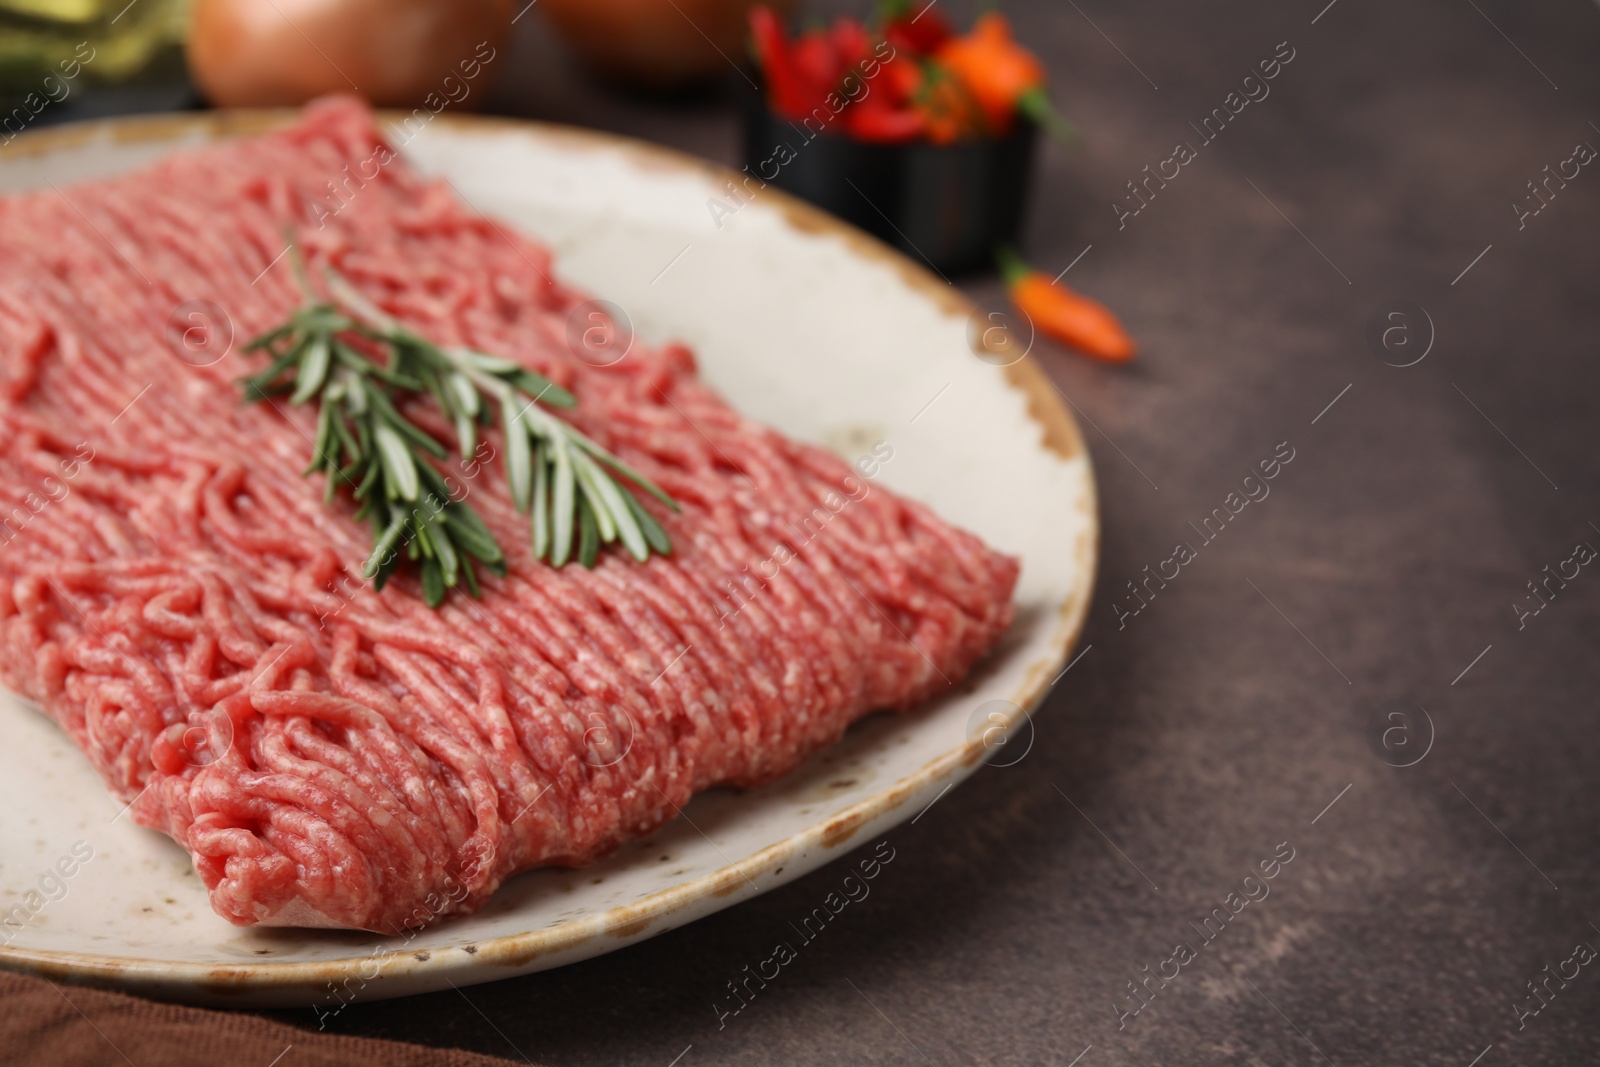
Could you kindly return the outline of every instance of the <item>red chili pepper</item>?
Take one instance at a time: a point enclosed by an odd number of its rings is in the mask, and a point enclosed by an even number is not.
[[[768,89],[768,100],[774,111],[789,119],[800,119],[809,114],[814,106],[809,89],[797,69],[783,25],[775,13],[764,5],[751,8],[749,15],[755,53]]]
[[[828,93],[836,90],[843,75],[837,54],[829,35],[820,28],[801,34],[793,44],[791,54],[794,67],[805,85],[808,100],[812,107],[822,104]]]
[[[897,50],[919,55],[929,55],[934,53],[954,36],[953,28],[930,0],[919,0],[915,3],[902,2],[894,5],[899,11],[884,21],[884,36]]]
[[[859,76],[861,66],[871,52],[872,40],[865,26],[857,20],[841,17],[834,21],[829,30],[829,37],[842,75],[854,72]]]
[[[980,17],[969,35],[948,41],[937,51],[937,59],[946,66],[967,86],[982,108],[992,128],[999,134],[1007,131],[1018,111],[1026,114],[1064,140],[1071,140],[1075,135],[1070,126],[1054,110],[1044,90],[1045,70],[1035,55],[1013,39],[1009,24],[1002,14],[991,12]]]
[[[1011,249],[1001,249],[997,256],[1012,303],[1030,319],[1036,328],[1092,357],[1110,362],[1124,362],[1134,357],[1136,346],[1115,316],[1102,304],[1052,281],[1049,276],[1033,270]]]
[[[920,62],[905,51],[897,51],[890,59],[882,63],[876,81],[897,103],[906,104],[914,100],[923,83],[923,74]]]
[[[843,112],[842,119],[846,132],[859,140],[882,143],[902,143],[918,139],[926,134],[927,117],[915,98],[923,81],[919,64],[900,51],[881,63],[871,79],[862,74],[866,90]]]
[[[888,94],[874,90],[846,108],[842,116],[847,133],[857,140],[876,143],[904,143],[918,139],[926,132],[926,118],[921,111],[895,102]]]

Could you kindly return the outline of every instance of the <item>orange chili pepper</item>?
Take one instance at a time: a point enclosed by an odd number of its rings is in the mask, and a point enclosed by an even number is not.
[[[1134,357],[1136,346],[1113,313],[1100,303],[1054,282],[1045,274],[1035,271],[1012,250],[1003,248],[996,254],[1012,303],[1031,320],[1037,329],[1092,357],[1110,362],[1124,362]]]
[[[936,53],[936,58],[962,80],[980,105],[995,130],[1002,133],[1008,129],[1015,115],[1021,111],[1063,140],[1072,140],[1076,135],[1071,126],[1055,112],[1044,90],[1046,72],[1035,55],[1014,40],[1008,21],[999,12],[990,12],[979,18],[970,34],[947,41]]]
[[[964,137],[979,137],[989,132],[989,126],[981,106],[964,84],[938,63],[926,61],[919,66],[920,80],[913,98],[915,105],[925,118],[925,134],[933,144],[950,144]]]

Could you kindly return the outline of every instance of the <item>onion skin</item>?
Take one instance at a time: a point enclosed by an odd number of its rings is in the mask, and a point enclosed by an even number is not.
[[[327,93],[356,93],[377,106],[410,107],[422,105],[431,93],[452,101],[451,106],[470,109],[485,99],[497,57],[502,60],[514,0],[270,0],[194,0],[189,30],[188,63],[193,78],[211,104],[221,107],[295,106]]]
[[[612,80],[645,89],[674,89],[701,82],[727,71],[730,65],[747,62],[748,10],[762,0],[540,0],[537,8],[588,66]],[[794,0],[765,0],[780,16],[795,6]]]

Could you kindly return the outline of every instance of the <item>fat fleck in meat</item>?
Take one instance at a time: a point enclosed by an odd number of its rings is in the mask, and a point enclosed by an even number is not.
[[[1010,624],[1016,562],[854,472],[838,458],[743,418],[698,379],[689,350],[640,344],[612,366],[592,366],[567,348],[567,320],[584,296],[557,282],[546,250],[464,207],[448,188],[391,159],[368,111],[352,101],[323,101],[287,130],[176,156],[132,177],[0,199],[0,681],[37,702],[74,738],[137,820],[186,846],[219,914],[235,923],[395,930],[479,907],[508,875],[531,866],[584,864],[673,817],[694,793],[719,783],[756,784],[785,773],[870,710],[908,708],[959,680]],[[315,412],[241,401],[237,378],[262,364],[241,342],[285,319],[299,299],[282,251],[291,225],[314,265],[333,265],[384,308],[427,337],[515,358],[570,389],[580,400],[571,421],[681,501],[681,516],[650,505],[673,539],[674,553],[640,564],[613,550],[594,569],[553,569],[531,558],[527,519],[513,511],[497,457],[486,452],[449,470],[510,556],[509,576],[488,579],[481,602],[456,593],[434,612],[405,575],[375,594],[358,577],[371,537],[344,495],[325,505],[321,476],[303,480]],[[220,355],[223,326],[218,310],[233,324],[233,351]]]

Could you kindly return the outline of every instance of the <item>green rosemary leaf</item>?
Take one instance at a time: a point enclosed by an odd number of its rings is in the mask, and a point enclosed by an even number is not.
[[[461,354],[473,368],[487,374],[498,376],[513,374],[523,367],[514,361],[469,349],[462,349]]]
[[[358,428],[364,429],[367,423],[364,417],[369,409],[367,384],[364,378],[357,377],[346,390],[345,405],[349,413],[357,422]],[[362,439],[363,451],[371,451],[371,442],[364,433]]]
[[[382,419],[382,423],[440,459],[448,458],[448,451],[438,441],[405,418],[395,407],[383,390],[368,384],[366,390],[369,403]]]
[[[313,455],[308,466],[302,473],[302,478],[322,469],[334,470],[336,466],[327,452],[331,446],[332,426],[334,419],[334,409],[330,406],[324,406],[319,411],[317,429],[313,447]]]
[[[359,465],[363,459],[363,451],[351,433],[343,416],[338,411],[337,405],[327,404],[325,408],[335,413],[332,419],[332,424],[346,456],[352,465]]]
[[[428,525],[427,529],[441,567],[445,586],[453,588],[459,581],[460,560],[447,525],[435,522]]]
[[[457,415],[455,424],[457,439],[457,450],[460,455],[465,456],[472,455],[476,450],[476,423],[471,416],[462,413]]]
[[[629,508],[653,551],[664,556],[671,554],[671,544],[670,539],[660,524],[633,495],[624,490],[625,499]]]
[[[400,570],[400,557],[397,553],[389,558],[381,567],[373,580],[375,591],[381,591],[389,578]]]
[[[354,498],[359,501],[370,498],[382,472],[381,460],[374,454],[369,459],[366,473],[353,492]]]
[[[606,508],[614,518],[618,533],[625,547],[637,561],[647,560],[651,550],[648,541],[627,502],[627,492],[605,476],[596,464],[586,456],[581,456],[582,462],[588,465]]]
[[[372,374],[382,376],[387,371],[343,341],[335,339],[332,344],[334,359],[339,365],[359,374]]]
[[[338,468],[330,472],[325,480],[324,497],[324,504],[331,504],[335,497],[341,485],[351,484],[350,480],[353,474],[352,470],[348,468]]]
[[[303,332],[330,334],[347,331],[354,327],[354,322],[348,317],[340,313],[333,305],[319,304],[306,309],[297,316],[296,323]]]
[[[462,570],[469,593],[475,599],[481,599],[481,590],[474,566],[470,559],[463,559],[462,564]]]
[[[378,413],[382,423],[389,426],[414,445],[441,460],[449,458],[449,450],[428,432],[423,430],[391,406],[389,410]]]
[[[569,392],[538,373],[519,366],[509,379],[517,388],[546,406],[568,410],[576,405],[576,398]]]
[[[424,384],[414,376],[404,373],[397,359],[388,365],[381,364],[369,358],[349,345],[339,342],[337,354],[341,362],[365,375],[370,375],[396,388],[408,391],[420,391]]]
[[[457,410],[469,417],[477,417],[481,408],[481,397],[476,387],[468,377],[458,371],[452,371],[444,377],[456,403]]]
[[[430,373],[432,387],[441,405],[453,419],[457,438],[457,451],[464,456],[470,455],[476,450],[477,436],[475,419],[482,407],[480,397],[471,380],[457,371],[450,370],[442,374]]]
[[[559,437],[551,442],[553,458],[552,515],[552,542],[550,562],[555,568],[564,565],[570,557],[575,516],[575,481],[572,462],[564,440]]]
[[[435,559],[430,558],[423,561],[421,565],[422,588],[424,601],[431,608],[438,608],[442,603],[446,592],[447,584],[444,579],[440,563]]]
[[[444,521],[448,524],[454,539],[465,552],[487,563],[492,563],[503,559],[503,553],[477,512],[464,502],[452,502],[443,512]]]
[[[542,443],[534,449],[534,469],[532,530],[533,554],[536,559],[546,558],[551,546],[550,511],[550,462],[546,448]]]
[[[519,512],[527,512],[531,503],[532,480],[532,460],[528,428],[518,413],[507,406],[503,410],[506,457],[505,463],[507,477],[514,505]]]
[[[409,528],[411,532],[411,543],[420,551],[422,559],[436,559],[438,555],[433,536],[433,531],[421,518],[414,514],[409,521]]]
[[[364,325],[364,332],[378,331],[380,335],[399,328],[397,323],[363,295],[337,271],[330,268],[324,271],[328,287],[339,303],[350,310]]]
[[[375,542],[372,552],[363,568],[363,576],[370,578],[375,577],[386,560],[391,554],[406,528],[406,517],[400,517],[391,522]]]
[[[642,474],[586,437],[578,434],[574,434],[575,442],[597,460],[626,477],[668,507],[675,513],[681,510],[677,502]]]
[[[349,492],[357,501],[373,499],[372,490],[377,487],[379,475],[383,473],[383,463],[369,443],[364,451],[368,454],[362,462],[365,469],[360,481],[356,482],[355,488]],[[366,436],[366,427],[361,427],[362,436]]]
[[[415,459],[401,436],[387,422],[381,422],[374,427],[375,437],[391,496],[396,496],[414,503],[418,498],[419,488]]]
[[[300,406],[307,402],[321,390],[326,382],[331,358],[331,346],[329,337],[325,334],[318,334],[309,343],[301,360],[296,378],[296,387],[290,399],[291,406]]]
[[[444,479],[433,465],[423,462],[418,464],[419,482],[421,489],[422,503],[437,518],[449,504],[451,495]]]
[[[595,514],[586,498],[580,498],[577,505],[580,531],[578,554],[578,561],[584,568],[592,568],[596,560],[600,543]]]
[[[447,417],[453,421],[458,413],[454,401],[454,396],[447,392],[436,369],[431,366],[425,365],[418,368],[408,368],[422,384],[422,390],[433,397]]]
[[[387,383],[399,389],[411,392],[419,392],[423,390],[424,384],[419,378],[414,375],[406,373],[404,369],[384,369],[377,372]]]
[[[617,540],[619,530],[615,517],[611,510],[611,503],[594,477],[595,467],[581,451],[573,451],[572,455],[574,472],[581,495],[588,500],[596,518],[599,536],[604,544]],[[599,481],[608,481],[602,477]]]

